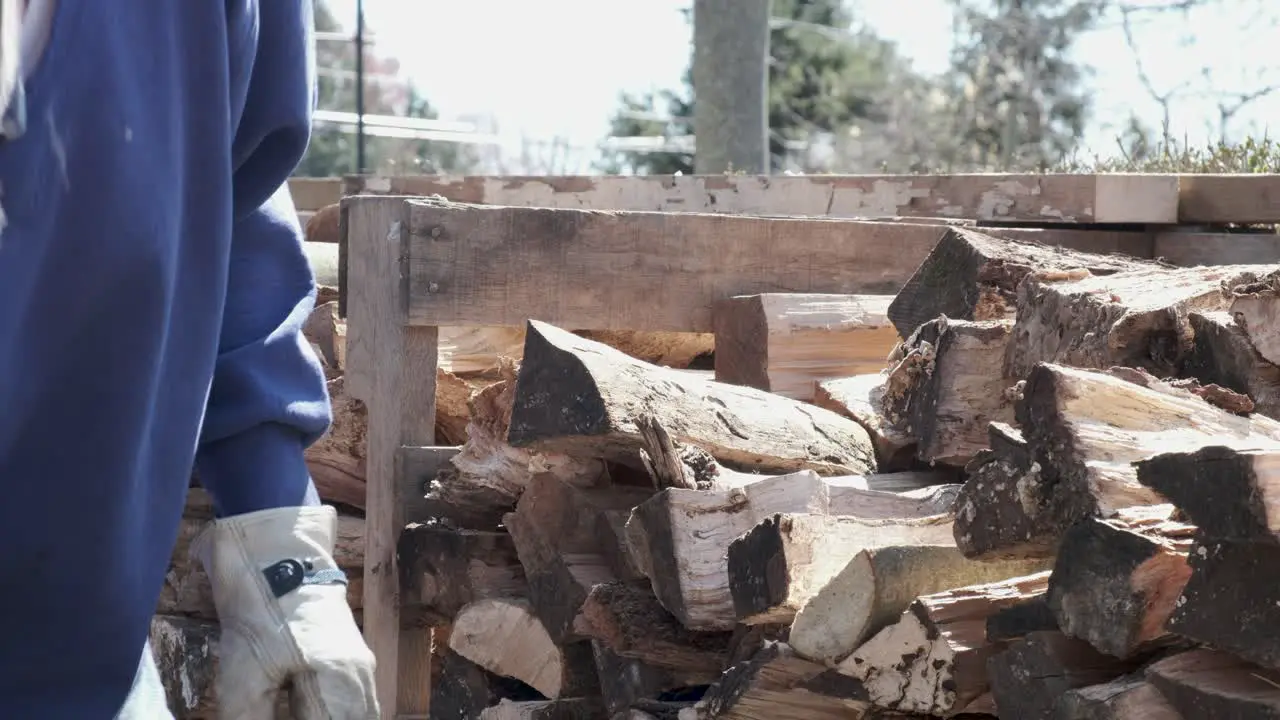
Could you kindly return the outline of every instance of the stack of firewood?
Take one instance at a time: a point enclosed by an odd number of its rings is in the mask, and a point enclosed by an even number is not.
[[[1280,717],[1280,585],[1271,582],[1270,567],[1280,572],[1280,521],[1266,473],[1270,458],[1280,462],[1280,266],[1181,267],[1002,240],[954,227],[896,297],[778,294],[726,299],[716,310],[715,375],[651,364],[597,341],[534,321],[526,328],[521,358],[471,397],[463,446],[423,499],[435,521],[406,528],[398,546],[407,613],[439,629],[430,715],[437,718],[742,718],[775,720],[872,717],[1143,718]]]

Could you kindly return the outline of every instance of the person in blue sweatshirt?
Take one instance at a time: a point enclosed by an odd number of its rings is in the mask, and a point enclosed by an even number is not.
[[[0,0],[0,96],[6,103],[0,152],[0,707],[0,718],[46,720],[146,719],[169,718],[147,636],[174,545],[192,470],[214,499],[220,517],[194,545],[210,576],[222,630],[217,698],[220,718],[268,719],[279,688],[289,685],[296,718],[377,719],[372,657],[346,603],[345,579],[333,561],[334,509],[320,504],[303,459],[303,449],[327,429],[331,413],[321,368],[299,329],[314,304],[315,288],[286,181],[308,146],[314,99],[313,17],[310,0],[207,0],[110,2],[102,0]]]

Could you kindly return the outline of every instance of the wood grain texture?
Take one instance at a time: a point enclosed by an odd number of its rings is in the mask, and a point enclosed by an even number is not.
[[[1179,221],[1186,223],[1272,223],[1280,221],[1280,174],[1240,174],[1236,175],[1183,175],[1179,177]]]
[[[914,217],[1067,223],[1173,223],[1177,221],[1179,177],[1171,175],[1112,174],[1100,175],[1045,175],[965,174],[957,175],[861,175],[767,176],[755,175],[604,177],[589,176],[489,177],[408,176],[350,178],[346,194],[367,193],[421,195],[438,194],[455,201],[494,205],[591,209],[610,208],[674,212],[682,211],[842,217]]]

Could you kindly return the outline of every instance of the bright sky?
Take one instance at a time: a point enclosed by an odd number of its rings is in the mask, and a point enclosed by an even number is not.
[[[592,149],[607,132],[607,120],[620,92],[677,86],[689,57],[690,30],[679,12],[689,0],[365,0],[366,18],[381,51],[399,58],[404,76],[414,81],[446,119],[475,114],[493,115],[504,137],[565,138],[573,145]],[[1217,127],[1216,105],[1222,93],[1250,92],[1280,80],[1280,61],[1274,58],[1280,8],[1259,13],[1266,0],[1220,0],[1215,9],[1144,24],[1135,33],[1142,61],[1158,93],[1183,87],[1170,121],[1174,135],[1201,142]],[[1134,55],[1126,44],[1121,26],[1114,22],[1082,39],[1077,52],[1094,70],[1095,119],[1085,141],[1093,151],[1109,152],[1117,129],[1132,108],[1151,125],[1160,125],[1160,111],[1138,80]],[[938,72],[946,66],[951,43],[952,19],[947,0],[853,0],[857,18],[897,45],[921,72]],[[1280,117],[1280,92],[1253,104],[1231,125],[1232,134],[1266,131],[1268,118]],[[339,19],[354,18],[354,0],[327,0]],[[906,2],[914,6],[909,14],[901,9]],[[585,165],[568,171],[588,171]]]

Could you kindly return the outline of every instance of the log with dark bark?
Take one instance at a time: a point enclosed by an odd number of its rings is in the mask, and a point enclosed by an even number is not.
[[[1197,526],[1203,537],[1226,540],[1253,540],[1272,541],[1280,532],[1280,518],[1275,518],[1273,509],[1280,500],[1280,446],[1269,449],[1237,449],[1220,446],[1207,446],[1192,451],[1163,453],[1135,463],[1138,481],[1161,494],[1180,509]]]
[[[1187,556],[1196,527],[1173,520],[1173,505],[1126,508],[1110,519],[1086,518],[1068,530],[1064,535],[1049,584],[1047,600],[1063,633],[1088,641],[1101,652],[1121,658],[1137,655],[1168,636],[1166,624],[1191,573]]]
[[[157,615],[151,621],[149,637],[151,648],[165,693],[169,711],[179,720],[213,720],[216,716],[215,686],[219,635],[219,627],[215,622],[191,618]]]
[[[520,564],[514,543],[508,533],[454,529],[435,524],[410,524],[401,534],[396,550],[401,574],[402,602],[405,607],[413,608],[433,622],[447,624],[466,604],[487,598],[526,597],[528,590],[524,567]]]
[[[874,374],[864,374],[817,383],[813,404],[857,421],[868,433],[875,449],[879,472],[891,472],[911,469],[916,466],[916,440],[893,426],[881,413],[880,409],[887,376],[882,371]]]
[[[826,582],[816,589],[796,615],[790,631],[789,642],[802,656],[824,663],[839,662],[883,628],[899,620],[900,616],[917,597],[955,588],[979,585],[1038,573],[1048,569],[1048,562],[1039,559],[980,562],[967,559],[956,547],[925,541],[914,544],[887,544],[857,552]]]
[[[1060,532],[1058,525],[1050,516],[1048,506],[1049,496],[1042,482],[1042,468],[1033,464],[1031,452],[1021,432],[1005,423],[992,423],[988,429],[990,449],[977,455],[967,467],[969,477],[959,493],[956,505],[955,540],[958,548],[970,559],[991,560],[1054,556]]]
[[[998,239],[971,229],[948,227],[938,243],[890,304],[888,315],[902,337],[906,338],[920,325],[941,315],[960,320],[998,320],[1011,318],[1015,311],[1015,294],[1020,282],[1030,274],[1048,281],[1060,281],[1092,275],[1104,275],[1151,265],[1151,263],[1124,257],[1089,254],[1022,241]]]
[[[923,505],[915,515],[904,514],[895,519],[866,519],[848,515],[832,516],[781,514],[767,519],[730,544],[727,556],[729,585],[738,621],[748,624],[785,623],[791,621],[799,610],[835,578],[851,560],[864,551],[898,545],[952,545],[950,502]]]
[[[439,671],[433,678],[429,717],[433,720],[474,720],[487,708],[506,700],[518,701],[544,700],[537,691],[519,680],[496,675],[450,650],[445,647],[434,660]]]
[[[986,621],[986,637],[988,642],[1006,641],[1022,638],[1034,632],[1051,631],[1059,631],[1056,619],[1048,605],[1046,592],[1041,592],[1018,601],[993,613]]]
[[[866,472],[875,468],[874,452],[867,433],[858,423],[816,407],[754,389],[701,380],[683,372],[643,363],[600,343],[590,341],[544,323],[531,321],[527,330],[523,362],[516,387],[507,439],[514,447],[636,464],[642,443],[636,422],[641,415],[652,415],[677,441],[701,446],[722,463],[743,471],[784,472],[807,468],[830,474]]]
[[[696,706],[698,720],[841,720],[872,717],[866,714],[870,707],[857,684],[818,664],[801,658],[787,644],[775,643],[764,648],[748,661],[735,665],[724,673]]]
[[[1012,325],[1011,321],[963,321],[941,317],[923,324],[895,351],[881,398],[880,413],[903,435],[917,439],[917,458],[924,462],[963,466],[979,451],[987,447],[987,427],[990,422],[1012,422],[1014,418],[1012,397],[1009,391],[1014,383],[1002,376],[1001,365]]]
[[[598,459],[569,456],[554,452],[514,447],[506,441],[516,393],[515,368],[506,363],[502,368],[503,379],[473,395],[470,401],[471,416],[467,428],[467,439],[461,450],[451,461],[451,467],[429,483],[425,507],[430,516],[444,519],[461,527],[483,530],[496,530],[501,524],[502,516],[513,508],[534,475],[549,474],[575,486],[589,487],[602,483],[607,477],[606,465]]]
[[[1038,365],[1026,381],[1018,417],[1031,455],[1026,472],[1002,473],[964,489],[957,507],[957,543],[972,557],[993,557],[1005,553],[1051,553],[1065,529],[1084,517],[1108,515],[1120,508],[1166,502],[1159,494],[1139,483],[1132,463],[1174,448],[1189,449],[1211,445],[1253,445],[1280,439],[1280,422],[1261,416],[1244,417],[1214,406],[1191,392],[1123,368],[1107,373],[1047,364]],[[980,494],[985,486],[1001,497],[997,502]]]
[[[728,663],[732,632],[697,632],[686,629],[667,611],[642,583],[612,582],[594,586],[586,599],[582,612],[591,636],[617,655],[642,661],[649,666],[665,671],[682,686],[708,683],[714,680]]]
[[[1139,663],[1135,661],[1122,661],[1099,652],[1088,643],[1056,632],[1038,632],[1014,642],[1005,650],[989,658],[986,667],[992,693],[999,716],[1027,720],[1053,720],[1058,701],[1070,690],[1110,682],[1136,669]]]
[[[589,490],[573,487],[552,476],[536,476],[526,489],[513,512],[504,517],[529,584],[529,599],[538,617],[556,642],[582,638],[590,634],[580,625],[580,609],[593,585],[619,580],[637,579],[628,564],[615,562],[621,551],[608,552],[608,548],[619,548],[625,545],[625,538],[614,534],[612,529],[623,524],[633,508],[652,493],[644,489],[619,487]],[[618,523],[610,523],[610,515],[620,518]]]
[[[684,625],[696,630],[730,630],[735,622],[726,555],[729,544],[764,520],[778,513],[804,513],[818,515],[857,515],[867,519],[902,517],[935,505],[939,491],[923,489],[920,498],[867,490],[862,488],[912,486],[929,488],[938,476],[919,473],[823,478],[808,470],[784,476],[735,476],[733,480],[751,481],[735,488],[705,491],[672,488],[662,491],[635,508],[625,530],[631,555],[650,581],[657,597]]]
[[[1226,718],[1242,720],[1273,720],[1280,717],[1280,672],[1250,664],[1227,653],[1208,649],[1197,649],[1160,659],[1146,668],[1146,677],[1159,691],[1168,704],[1187,720]]]
[[[997,611],[1043,591],[1048,572],[998,582],[955,589],[923,596],[910,603],[897,622],[882,629],[837,665],[838,672],[858,681],[870,702],[879,707],[905,712],[944,716],[967,712],[985,712],[991,704],[985,696],[989,689],[985,662],[1005,647],[1003,643],[986,641],[985,620]]]
[[[511,599],[486,599],[469,604],[454,618],[448,646],[458,654],[492,673],[522,681],[550,699],[596,695],[599,689],[590,643],[586,641],[561,645],[555,644],[526,601]]]
[[[715,375],[716,381],[756,388],[799,400],[812,400],[815,382],[881,370],[899,339],[885,312],[893,296],[784,293],[735,296],[714,304],[712,314],[715,337]]]
[[[1188,320],[1194,335],[1194,343],[1181,372],[1182,377],[1193,378],[1206,385],[1215,384],[1248,396],[1254,403],[1254,411],[1273,418],[1280,418],[1280,368],[1264,359],[1251,342],[1249,336],[1228,312],[1191,312]]]
[[[1110,682],[1068,690],[1054,704],[1053,720],[1193,720],[1179,713],[1165,698],[1155,686],[1140,675],[1136,674],[1119,678]]]
[[[1280,574],[1280,543],[1198,539],[1188,556],[1193,571],[1168,623],[1170,631],[1270,668],[1280,668],[1280,584],[1274,581]]]
[[[1226,288],[1256,275],[1262,266],[1233,265],[1184,268],[1151,268],[1063,283],[1028,281],[1019,288],[1017,319],[1006,357],[1005,375],[1015,378],[1025,377],[1037,363],[1046,362],[1102,370],[1116,365],[1146,369],[1159,377],[1175,376],[1192,349],[1193,336],[1187,317],[1190,311],[1223,311],[1231,305],[1231,294]]]
[[[479,720],[597,720],[604,716],[605,708],[600,698],[596,697],[552,700],[518,701],[505,700],[482,711],[479,715]]]

